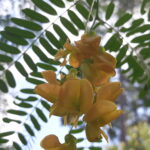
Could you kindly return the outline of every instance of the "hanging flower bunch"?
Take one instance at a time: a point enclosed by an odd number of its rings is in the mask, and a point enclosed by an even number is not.
[[[82,36],[80,41],[76,41],[74,45],[67,41],[64,45],[64,49],[59,50],[55,56],[55,59],[58,60],[62,57],[64,59],[60,66],[65,66],[69,57],[69,63],[72,67],[70,73],[58,81],[55,72],[51,71],[52,70],[42,72],[42,76],[47,80],[47,83],[42,84],[35,86],[35,92],[53,104],[50,110],[50,115],[53,115],[63,117],[65,124],[72,124],[76,127],[77,126],[79,117],[83,115],[83,120],[86,124],[86,127],[85,127],[87,139],[91,142],[99,141],[103,136],[108,142],[108,138],[104,131],[100,128],[106,125],[111,125],[111,122],[123,114],[123,110],[118,110],[115,101],[118,97],[123,91],[120,82],[110,82],[110,78],[115,75],[116,60],[113,56],[106,52],[105,52],[103,48],[99,46],[101,38],[94,33],[87,33]],[[60,144],[58,138],[54,135],[50,135],[45,137],[41,143],[41,146],[46,150],[52,150],[54,149],[65,150],[69,149],[72,150],[76,149],[74,144],[67,144],[69,143]],[[80,76],[77,74],[80,73]]]

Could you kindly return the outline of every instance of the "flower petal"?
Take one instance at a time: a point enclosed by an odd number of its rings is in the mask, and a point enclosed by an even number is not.
[[[33,91],[49,101],[53,103],[57,100],[59,94],[60,88],[60,86],[58,85],[46,83],[38,85],[34,88],[36,89]]]
[[[96,101],[98,101],[106,99],[111,101],[115,101],[119,95],[123,92],[123,88],[121,88],[121,86],[120,82],[113,82],[111,83],[107,83],[98,89],[96,99]]]
[[[51,70],[46,70],[48,71],[43,71],[42,74],[43,78],[44,78],[49,82],[47,83],[55,84],[59,84],[59,83],[56,78],[56,73],[55,72]]]
[[[87,114],[86,113],[83,119],[85,120],[83,121],[90,122],[91,122],[99,120],[99,118],[100,118],[117,109],[117,107],[113,102],[106,100],[102,100],[104,101],[99,101],[93,104],[92,108],[89,110]]]

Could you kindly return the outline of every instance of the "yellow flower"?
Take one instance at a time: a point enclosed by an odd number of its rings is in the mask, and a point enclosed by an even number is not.
[[[68,143],[61,144],[59,141],[58,137],[54,135],[49,135],[47,136],[42,140],[40,144],[43,149],[44,147],[44,150],[76,150],[76,146],[74,144]]]
[[[93,98],[94,94],[93,95],[93,90],[92,86],[89,81],[85,79],[81,79],[71,78],[72,79],[67,79],[63,84],[60,89],[60,91],[58,99],[51,109],[51,115],[62,116],[67,116],[66,120],[67,119],[72,118],[70,119],[77,118],[74,120],[77,120],[80,115],[83,114],[87,113],[88,111],[91,107],[93,102]]]
[[[108,83],[107,83],[104,85],[98,88],[96,97],[97,99],[95,100],[99,101],[104,100],[108,100],[114,102],[117,98],[123,91],[123,87],[122,89],[121,86],[120,82],[110,82]]]
[[[98,62],[94,61],[96,62],[90,62],[92,63],[88,62],[82,63],[81,67],[81,71],[82,71],[84,77],[88,79],[93,85],[94,86],[99,86],[104,84],[108,82],[110,78],[111,77],[115,75],[115,71],[114,67],[108,64],[103,62],[101,63],[102,62]]]
[[[117,106],[112,102],[107,100],[102,100],[100,101],[96,101],[98,102],[94,103],[92,107],[84,117],[83,119],[87,122],[86,131],[86,135],[88,140],[91,142],[97,141],[102,138],[102,135],[108,142],[108,138],[106,134],[99,128],[107,124],[110,124],[111,122],[112,121],[120,116],[124,112],[121,110],[117,110]]]
[[[48,71],[46,71],[42,72],[43,79],[44,78],[49,82],[47,83],[41,84],[36,86],[34,91],[41,96],[49,101],[53,103],[57,100],[59,94],[60,88],[59,82],[56,80],[56,76],[55,72],[54,72],[50,70]]]

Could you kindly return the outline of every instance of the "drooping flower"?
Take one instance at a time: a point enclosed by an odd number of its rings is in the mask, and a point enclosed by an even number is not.
[[[76,148],[75,143],[72,143],[66,142],[62,144],[60,143],[58,137],[55,135],[49,135],[47,136],[42,140],[40,144],[43,149],[44,147],[44,150],[76,150]]]
[[[51,110],[51,114],[53,115],[67,117],[66,119],[68,119],[70,118],[74,120],[75,118],[75,122],[73,121],[75,123],[80,115],[83,114],[87,113],[88,111],[91,107],[93,103],[93,95],[94,95],[92,86],[88,80],[84,79],[70,78],[72,79],[67,79],[63,84],[60,89],[58,100],[56,102],[52,107]]]
[[[41,96],[47,100],[53,103],[57,100],[59,94],[60,88],[60,83],[56,80],[56,76],[55,72],[54,72],[50,70],[42,72],[42,74],[43,78],[47,80],[48,83],[41,84],[36,86],[34,91]]]

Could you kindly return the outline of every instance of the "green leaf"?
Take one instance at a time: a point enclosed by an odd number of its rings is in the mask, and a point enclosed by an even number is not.
[[[40,110],[42,109],[36,108],[36,112],[41,119],[42,120],[45,122],[47,122],[48,121],[46,117],[45,118],[45,114]]]
[[[66,41],[68,37],[64,31],[56,24],[53,24],[53,27],[55,31],[60,38],[60,42],[62,43],[62,46]]]
[[[41,129],[40,125],[35,117],[31,114],[30,117],[31,121],[36,129],[39,131]]]
[[[33,72],[37,72],[37,67],[34,63],[32,59],[29,55],[25,53],[23,56],[24,59],[26,63]]]
[[[49,19],[45,16],[35,11],[28,8],[22,10],[25,14],[27,16],[34,20],[35,20],[41,23],[48,23],[49,21]]]
[[[29,76],[28,75],[28,74],[20,62],[15,62],[15,66],[20,73],[25,77]]]
[[[105,15],[106,20],[110,19],[111,15],[112,16],[115,6],[113,2],[111,1],[108,6],[106,12],[106,17]]]
[[[10,131],[6,132],[1,132],[0,134],[0,138],[4,137],[9,136],[15,133],[14,131]]]
[[[124,27],[120,30],[123,32],[127,32],[128,31],[133,32],[131,31],[137,28],[137,27],[141,25],[144,21],[144,19],[142,18],[138,19],[137,19],[133,21],[131,26],[127,28],[124,28]]]
[[[122,39],[118,38],[119,37],[115,34],[113,35],[112,35],[105,45],[105,49],[107,49],[111,51],[118,51],[118,50],[120,47],[122,43]]]
[[[1,64],[0,66],[0,71],[5,69]]]
[[[28,44],[28,42],[23,38],[19,36],[9,32],[3,31],[0,32],[5,39],[12,42],[13,43],[17,44],[18,45],[23,45],[24,46]]]
[[[21,51],[17,48],[13,46],[6,44],[2,42],[0,42],[0,49],[7,53],[14,54],[19,54],[20,52]]]
[[[24,101],[33,102],[37,101],[37,98],[32,96],[30,96],[26,98],[21,98],[17,96],[16,95],[16,99],[17,99],[24,102]]]
[[[141,14],[145,14],[146,13],[145,8],[148,2],[150,2],[150,0],[143,0],[141,7],[141,11],[140,9]]]
[[[55,55],[57,51],[53,49],[53,48],[50,44],[45,38],[41,37],[40,40],[41,45],[45,48],[45,50],[53,56]]]
[[[55,9],[49,4],[45,2],[42,0],[31,0],[35,5],[36,6],[42,10],[43,11],[51,15],[57,15],[57,13]]]
[[[85,138],[78,138],[77,141],[77,143],[79,143],[85,140],[83,139]]]
[[[82,128],[78,128],[80,129],[75,129],[70,131],[71,134],[75,134],[80,133],[85,129]]]
[[[38,63],[36,65],[41,68],[45,70],[50,70],[57,71],[57,69],[51,65],[50,64]]]
[[[76,3],[76,8],[83,17],[87,20],[89,15],[89,10],[86,9],[88,8],[86,8],[82,5],[78,3],[77,5]],[[88,21],[92,21],[93,20],[92,16],[90,16],[90,20]]]
[[[4,62],[8,63],[12,61],[13,59],[9,56],[5,56],[7,55],[0,54],[0,62]]]
[[[102,148],[100,147],[89,147],[89,150],[102,150]]]
[[[30,104],[23,102],[22,102],[18,104],[14,101],[14,104],[20,107],[25,108],[31,108],[34,107]]]
[[[35,37],[35,36],[31,31],[25,30],[19,28],[13,27],[5,27],[5,30],[8,32],[13,34],[24,38],[31,39]]]
[[[69,10],[68,11],[68,15],[73,23],[79,28],[79,29],[84,30],[85,28],[84,24],[80,19],[73,11]]]
[[[23,89],[19,90],[23,93],[30,94],[35,94],[34,89],[26,88],[27,89]]]
[[[6,79],[10,87],[14,88],[16,85],[16,84],[13,74],[8,70],[6,70],[5,75],[6,75]]]
[[[131,42],[134,43],[140,43],[144,42],[148,40],[150,40],[150,34],[148,34],[150,33],[146,34],[133,38]]]
[[[150,48],[144,48],[140,51],[140,55],[141,53],[144,59],[149,59],[150,55]]]
[[[9,140],[5,139],[1,139],[0,137],[0,144],[3,144],[9,142]]]
[[[25,137],[22,133],[18,133],[18,136],[22,144],[27,145],[28,143]]]
[[[42,100],[41,103],[44,108],[49,111],[50,111],[50,106],[46,101]]]
[[[65,6],[64,2],[61,0],[57,1],[59,0],[50,0],[50,2],[57,6],[61,8],[64,8]]]
[[[149,23],[150,21],[150,7],[147,15],[148,19]]]
[[[63,47],[62,46],[58,40],[56,38],[50,31],[46,31],[46,36],[51,43],[57,48],[59,49]],[[56,52],[57,52],[57,51],[56,50]],[[55,54],[54,53],[54,55],[55,55]]]
[[[17,143],[15,142],[13,142],[13,147],[17,150],[22,150],[21,146]]]
[[[8,113],[16,115],[23,116],[27,115],[27,113],[23,111],[19,110],[16,110],[11,109],[7,110]]]
[[[49,58],[44,54],[40,48],[34,45],[33,44],[32,48],[35,53],[39,58],[41,61],[48,62],[49,60]]]
[[[41,72],[31,72],[30,75],[34,77],[43,78],[41,74]]]
[[[53,59],[49,59],[49,64],[54,65],[60,65],[60,62]]]
[[[0,79],[0,89],[2,92],[7,93],[8,92],[8,88],[4,81]]]
[[[131,19],[132,15],[128,13],[124,14],[121,18],[119,18],[115,24],[116,27],[122,26],[123,25],[128,21]]]
[[[42,28],[39,24],[29,21],[23,19],[15,18],[10,19],[13,20],[11,21],[18,25],[25,28],[35,31],[41,31],[42,29]]]
[[[42,81],[34,78],[28,78],[30,77],[26,78],[27,81],[31,83],[36,85],[46,83]]]
[[[60,17],[60,20],[61,22],[68,31],[77,36],[78,35],[78,31],[77,30],[71,22],[67,19],[63,17]]]
[[[127,37],[128,36],[141,32],[139,33],[143,33],[150,30],[150,24],[145,24],[142,26],[138,27],[127,33]]]
[[[121,49],[120,49],[118,54],[116,58],[117,60],[117,67],[121,67],[119,65],[121,61],[126,55],[126,53],[128,49],[128,45],[123,46]]]
[[[24,126],[27,131],[31,136],[35,136],[35,135],[32,129],[28,124],[24,123]]]
[[[12,119],[5,117],[4,116],[3,120],[5,123],[9,123],[14,122],[20,124],[22,122],[19,120]]]

